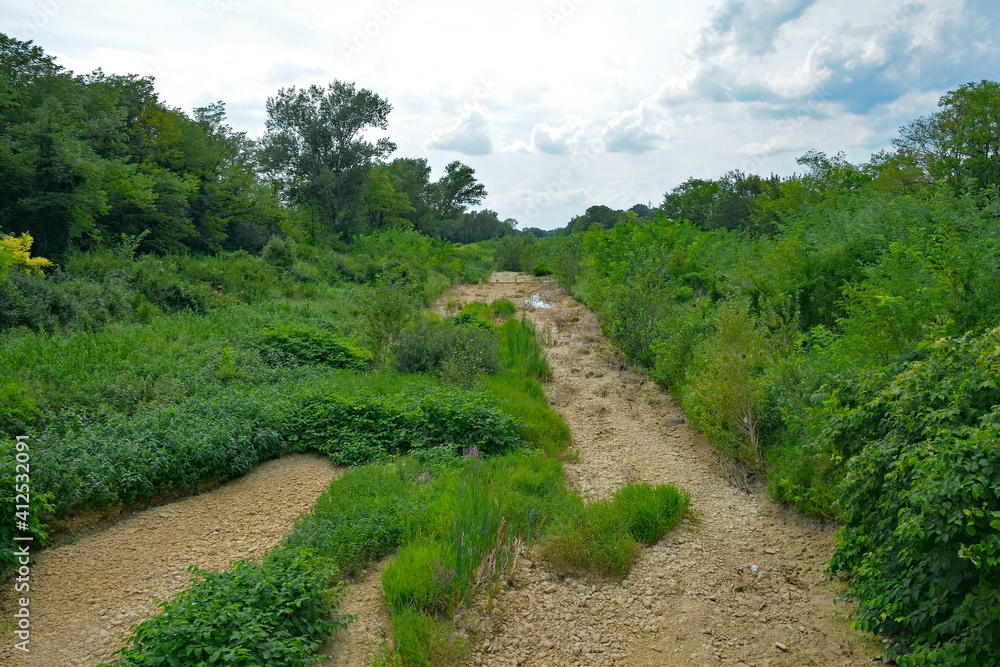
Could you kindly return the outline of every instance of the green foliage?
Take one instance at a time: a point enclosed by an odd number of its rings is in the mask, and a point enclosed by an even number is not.
[[[418,540],[408,544],[400,549],[395,560],[383,569],[382,584],[385,601],[391,612],[397,614],[409,607],[431,614],[451,610],[450,586],[455,576],[454,564],[448,560],[452,554],[442,543],[430,540]]]
[[[291,268],[296,260],[296,252],[294,240],[284,239],[273,235],[261,251],[261,258],[268,263],[276,267],[287,269]]]
[[[542,277],[551,275],[553,271],[550,267],[547,262],[542,261],[534,265],[530,272],[536,276]]]
[[[619,579],[626,577],[641,543],[653,544],[682,519],[689,507],[690,497],[669,484],[651,487],[647,484],[630,483],[617,491],[611,499],[584,504],[578,500],[575,510],[557,522],[543,545],[542,553],[559,567],[569,571]]]
[[[841,489],[841,515],[844,522],[832,568],[852,573],[850,593],[860,598],[855,621],[864,629],[893,637],[903,664],[986,665],[1000,660],[1000,605],[995,594],[1000,586],[1000,433],[1000,392],[996,380],[1000,366],[1000,328],[985,334],[938,341],[926,361],[912,363],[881,390],[860,396],[856,407],[846,407],[827,434],[835,442],[857,441],[860,453],[850,459]]]
[[[374,354],[376,368],[380,369],[385,367],[393,343],[401,331],[414,317],[418,304],[413,285],[404,277],[398,273],[380,273],[373,286],[365,292],[361,306],[364,333]]]
[[[609,502],[596,502],[578,509],[573,520],[557,525],[542,547],[542,555],[564,571],[621,580],[627,575],[640,548],[636,540],[629,532],[616,508]]]
[[[506,299],[499,299],[490,303],[490,307],[493,313],[494,317],[505,318],[515,315],[517,311],[516,306],[510,301]]]
[[[457,454],[464,449],[476,447],[486,455],[502,452],[521,443],[516,422],[508,415],[500,411],[485,396],[456,389],[425,392],[410,392],[387,396],[365,393],[354,396],[321,393],[307,398],[294,417],[294,432],[298,447],[328,454],[335,463],[354,465],[383,460],[392,455],[413,452]]]
[[[764,379],[770,360],[769,344],[761,327],[738,306],[725,306],[716,313],[716,334],[706,340],[696,355],[683,395],[683,407],[694,425],[726,453],[754,464],[761,463],[760,430],[767,399]]]
[[[43,543],[49,534],[47,528],[43,523],[43,518],[53,510],[52,501],[54,496],[49,492],[43,492],[30,475],[34,445],[33,439],[20,440],[0,438],[0,509],[8,519],[0,524],[0,572],[5,572],[16,564],[15,547],[20,546],[14,539],[16,535],[30,534],[39,543]],[[16,497],[23,492],[30,498],[30,511],[19,510],[17,506],[25,504],[25,499]],[[28,530],[15,530],[15,520],[27,522]],[[18,469],[18,463],[27,463]],[[22,455],[19,462],[17,454]]]
[[[615,493],[613,503],[622,514],[628,532],[638,541],[648,545],[654,544],[668,531],[678,523],[686,512],[690,503],[690,496],[671,485],[660,485],[653,487],[646,484],[629,483]]]
[[[211,665],[314,665],[323,659],[315,654],[323,641],[339,628],[345,627],[350,618],[335,615],[343,593],[335,581],[336,570],[327,560],[305,551],[280,548],[266,555],[261,562],[238,560],[226,573],[192,569],[195,578],[191,586],[172,600],[162,603],[162,613],[141,623],[113,663],[117,667],[176,665],[206,666]]]
[[[556,458],[563,457],[571,442],[571,435],[569,427],[561,417],[550,408],[539,380],[525,375],[521,372],[508,370],[484,379],[483,388],[505,412],[514,416],[518,420],[521,437],[550,456]]]
[[[352,342],[329,331],[305,325],[283,324],[264,330],[260,336],[260,345],[263,357],[271,364],[298,363],[325,364],[334,368],[344,368],[364,372],[372,367],[372,355]]]
[[[290,547],[307,549],[321,554],[335,564],[342,575],[353,575],[411,538],[423,523],[425,486],[419,483],[420,475],[430,475],[425,469],[411,460],[402,459],[393,464],[361,466],[349,469],[322,494],[309,514],[301,515],[286,542]]]
[[[551,369],[543,352],[542,344],[538,339],[534,326],[525,318],[518,320],[510,317],[499,328],[500,352],[505,366],[527,377],[545,381],[551,376]]]
[[[393,653],[374,663],[388,667],[425,667],[460,664],[467,652],[466,640],[457,638],[450,623],[443,621],[412,608],[405,608],[391,616],[393,642],[395,649]]]

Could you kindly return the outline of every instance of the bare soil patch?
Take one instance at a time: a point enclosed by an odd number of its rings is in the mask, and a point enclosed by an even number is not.
[[[589,498],[605,497],[629,481],[675,484],[691,493],[696,518],[642,552],[629,577],[620,584],[569,578],[529,555],[491,614],[481,607],[471,610],[465,620],[475,665],[733,665],[751,667],[866,664],[881,652],[878,643],[847,625],[848,606],[833,604],[843,585],[825,580],[824,570],[832,551],[833,526],[774,503],[757,483],[749,493],[733,484],[734,474],[712,447],[692,430],[676,402],[643,374],[631,371],[611,350],[594,315],[555,284],[519,274],[499,273],[488,284],[461,286],[443,298],[437,311],[444,315],[448,305],[507,298],[523,309],[549,340],[547,352],[555,376],[545,386],[551,404],[571,426],[578,462],[566,464],[567,481]],[[525,306],[540,301],[552,307]]]
[[[320,494],[340,472],[327,459],[304,455],[291,455],[260,465],[245,476],[209,492],[132,514],[73,543],[40,552],[31,570],[30,593],[31,632],[29,656],[14,649],[9,635],[0,647],[0,665],[37,665],[41,667],[91,666],[110,659],[132,626],[158,611],[155,601],[171,598],[189,583],[189,564],[204,569],[226,569],[233,559],[259,557],[279,543],[290,531],[298,515],[310,510]],[[3,590],[3,618],[10,618],[13,606],[13,585]]]

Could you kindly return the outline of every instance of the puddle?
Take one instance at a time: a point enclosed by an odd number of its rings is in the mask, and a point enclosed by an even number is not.
[[[551,308],[556,305],[553,303],[544,301],[539,293],[532,293],[531,297],[525,300],[525,305],[536,308]]]

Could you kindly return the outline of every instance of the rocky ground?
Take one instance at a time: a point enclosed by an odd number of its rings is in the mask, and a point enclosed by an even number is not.
[[[866,664],[881,654],[877,643],[848,627],[846,606],[833,604],[843,585],[825,580],[823,569],[830,556],[833,527],[774,503],[692,431],[674,400],[643,375],[628,370],[601,335],[595,316],[553,283],[518,274],[498,272],[488,284],[461,286],[441,299],[437,310],[443,314],[471,301],[508,298],[524,310],[546,336],[553,377],[545,386],[550,402],[570,425],[578,458],[566,466],[567,482],[589,498],[605,497],[628,481],[675,484],[691,493],[693,517],[654,546],[643,550],[627,579],[620,583],[566,577],[529,551],[490,611],[478,604],[457,619],[474,665],[602,666],[609,665],[726,665],[757,667]],[[13,652],[11,640],[0,645],[0,665],[94,665],[108,658],[132,625],[156,610],[154,600],[170,597],[186,584],[188,565],[221,570],[234,558],[259,556],[279,542],[338,472],[325,459],[293,455],[261,466],[244,478],[205,494],[133,514],[62,547],[42,552],[32,570],[31,657]],[[363,667],[387,639],[387,619],[381,600],[379,564],[353,580],[340,612],[358,615],[358,620],[324,647],[325,664]],[[12,592],[3,591],[3,616],[10,614]]]
[[[629,577],[619,584],[566,577],[529,553],[492,613],[475,607],[464,620],[474,665],[728,665],[759,667],[786,665],[862,665],[881,654],[877,643],[850,628],[845,618],[850,609],[832,603],[842,586],[827,581],[823,573],[831,553],[833,527],[773,503],[757,484],[742,490],[742,477],[690,428],[676,402],[643,375],[628,370],[611,351],[593,314],[553,283],[533,282],[529,275],[495,274],[490,284],[462,286],[442,300],[441,311],[475,300],[509,299],[522,308],[536,294],[551,307],[527,307],[529,317],[549,338],[548,354],[554,377],[545,387],[550,402],[571,427],[579,461],[565,465],[569,483],[591,499],[606,496],[629,481],[675,484],[691,493],[694,518],[641,554]]]
[[[111,658],[131,626],[159,610],[155,601],[170,598],[189,582],[189,564],[204,569],[225,569],[232,559],[259,557],[278,544],[291,529],[298,515],[307,511],[339,472],[327,459],[303,455],[291,455],[261,465],[242,478],[205,493],[126,516],[69,544],[40,552],[30,574],[30,655],[14,650],[12,635],[6,632],[0,647],[0,665],[51,667],[91,666]],[[11,618],[12,589],[3,591],[3,619]]]

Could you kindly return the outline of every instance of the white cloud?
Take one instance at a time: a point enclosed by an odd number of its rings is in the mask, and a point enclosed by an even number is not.
[[[576,148],[584,138],[587,122],[579,117],[574,116],[561,126],[552,126],[544,122],[535,125],[532,129],[532,140],[531,144],[534,149],[542,153],[557,155],[563,155],[568,154]]]
[[[487,155],[493,151],[493,142],[490,135],[490,112],[484,106],[477,104],[470,104],[456,121],[448,126],[434,130],[427,141],[429,148],[453,151],[468,155]]]

